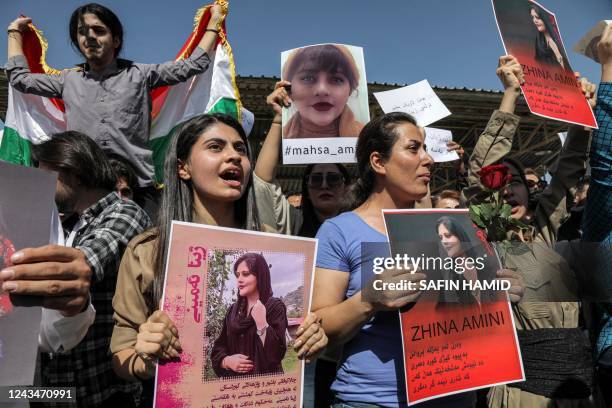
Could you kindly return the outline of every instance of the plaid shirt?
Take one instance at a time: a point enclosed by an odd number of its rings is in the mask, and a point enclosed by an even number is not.
[[[590,153],[591,178],[583,221],[583,240],[589,242],[602,242],[605,246],[606,259],[603,264],[609,267],[612,263],[612,131],[612,82],[602,82],[599,87],[595,114],[599,128],[593,132]],[[597,350],[599,354],[612,345],[612,305],[608,304],[601,320],[602,327],[597,342]],[[609,271],[600,271],[605,274],[608,281],[612,275]],[[612,282],[607,281],[606,287],[612,287]]]
[[[117,392],[129,393],[137,399],[140,393],[140,383],[128,383],[116,376],[112,368],[109,346],[114,324],[112,303],[119,265],[124,251],[129,241],[150,226],[150,219],[144,211],[132,202],[123,201],[115,192],[109,194],[87,209],[80,218],[72,246],[82,251],[92,269],[91,299],[96,311],[96,317],[86,336],[78,346],[68,352],[42,355],[42,381],[44,386],[75,386],[78,407],[102,407],[107,399]],[[62,406],[61,404],[47,403],[46,406]]]

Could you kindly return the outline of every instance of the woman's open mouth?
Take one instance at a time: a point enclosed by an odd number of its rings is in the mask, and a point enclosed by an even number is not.
[[[333,104],[326,102],[320,102],[312,105],[312,106],[316,111],[325,112],[331,110],[334,106]]]
[[[242,184],[242,179],[243,179],[241,171],[236,169],[230,169],[223,171],[220,175],[221,179],[223,179],[225,183],[232,187],[240,187]]]

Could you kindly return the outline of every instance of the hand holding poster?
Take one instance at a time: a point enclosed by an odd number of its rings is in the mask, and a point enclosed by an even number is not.
[[[407,260],[409,266],[427,275],[427,280],[420,282],[421,296],[415,305],[400,314],[408,405],[424,401],[499,384],[521,381],[525,379],[512,313],[504,292],[506,281],[496,279],[496,273],[500,266],[494,250],[478,237],[466,210],[383,210],[393,259]]]
[[[425,143],[427,147],[427,151],[432,157],[436,163],[458,160],[459,156],[456,151],[449,151],[447,146],[448,142],[452,141],[452,132],[447,130],[427,127],[425,129],[426,138],[425,136]]]
[[[530,111],[539,116],[580,125],[597,128],[597,124],[592,109],[582,93],[568,59],[558,26],[555,15],[534,1],[528,0],[492,0],[496,20],[506,53],[517,58],[523,69],[525,83],[521,87]]]
[[[332,163],[355,162],[354,151],[357,136],[363,127],[369,120],[369,112],[367,86],[362,48],[353,46],[337,44],[319,44],[286,51],[281,54],[281,63],[282,79],[292,83],[288,90],[293,104],[282,112],[283,163],[287,164],[328,162]]]
[[[163,300],[163,309],[175,324],[179,334],[183,352],[178,360],[172,360],[158,366],[156,381],[155,407],[235,407],[246,406],[298,408],[302,406],[303,363],[293,349],[297,329],[308,313],[311,279],[315,256],[316,240],[301,238],[287,238],[282,236],[176,222],[172,226]]]
[[[397,112],[401,112],[408,113],[416,119],[419,126],[427,126],[441,119],[450,115],[451,113],[441,101],[432,88],[427,79],[420,82],[400,88],[388,91],[373,93],[379,103],[384,113]]]
[[[52,212],[54,205],[56,174],[49,172],[10,164],[0,161],[0,270],[11,265],[10,258],[14,252],[24,248],[37,247],[48,244],[51,236]],[[16,304],[31,304],[32,299],[10,296],[0,291],[0,386],[13,385],[33,385],[40,327],[41,307],[21,307]]]

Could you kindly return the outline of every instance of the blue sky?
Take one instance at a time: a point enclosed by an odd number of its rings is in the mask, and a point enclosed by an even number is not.
[[[432,85],[500,89],[500,85],[494,73],[498,56],[503,54],[503,47],[497,30],[489,0],[384,0],[378,1],[342,0],[230,0],[230,13],[227,24],[230,41],[234,50],[238,75],[279,75],[281,51],[309,44],[335,42],[363,46],[364,50],[368,82],[413,83],[426,78]],[[160,0],[97,0],[119,14],[126,32],[123,57],[140,62],[160,62],[172,59],[191,30],[194,11],[204,3],[191,0],[164,1]],[[55,68],[65,68],[82,61],[70,46],[67,28],[70,13],[84,1],[66,0],[0,0],[0,12],[5,27],[20,13],[30,16],[44,32],[49,42],[48,63]],[[571,47],[599,20],[612,17],[612,0],[546,0],[541,3],[556,14],[572,67],[596,83],[600,76],[599,66],[590,60],[571,51]],[[0,42],[0,65],[6,63],[6,40]]]

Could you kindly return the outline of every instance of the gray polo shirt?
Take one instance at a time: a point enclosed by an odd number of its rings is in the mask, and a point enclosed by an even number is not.
[[[7,66],[10,84],[18,91],[53,98],[61,98],[64,102],[68,130],[79,131],[93,138],[103,150],[120,155],[128,160],[134,165],[140,186],[148,186],[154,183],[154,169],[151,150],[148,145],[151,120],[151,101],[150,91],[158,87],[180,83],[197,74],[204,72],[210,64],[210,58],[202,48],[196,47],[191,56],[186,59],[158,64],[142,64],[120,59],[116,60],[100,74],[88,70],[86,64],[73,69],[64,70],[58,75],[31,73],[25,57],[20,55],[9,59]]]

